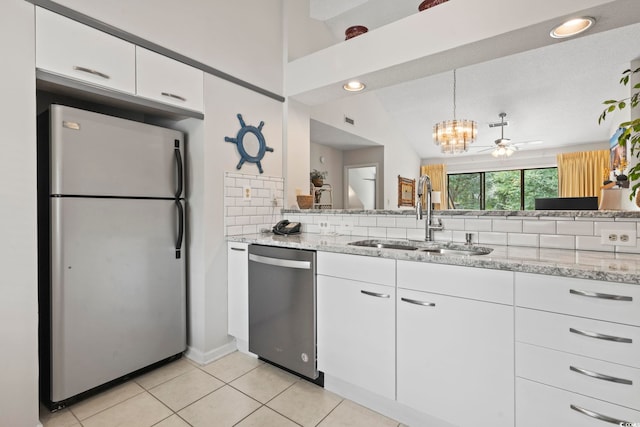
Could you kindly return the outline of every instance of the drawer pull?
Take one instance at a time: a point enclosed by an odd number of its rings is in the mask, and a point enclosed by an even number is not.
[[[422,301],[406,298],[402,297],[401,300],[401,301],[406,302],[412,304],[418,305],[431,307],[435,307],[436,305],[435,303],[431,302]]]
[[[630,338],[619,337],[608,335],[587,331],[585,331],[573,328],[570,328],[569,331],[576,334],[592,338],[604,340],[609,341],[624,343],[631,343],[634,341]]]
[[[74,70],[83,72],[87,73],[104,78],[105,79],[110,79],[110,76],[99,71],[84,67],[80,66],[73,66]]]
[[[571,404],[570,405],[571,409],[589,417],[609,423],[614,424],[619,426],[626,425],[632,425],[630,422],[617,419],[608,416]]]
[[[615,377],[603,374],[598,373],[573,366],[569,366],[570,370],[577,373],[593,378],[612,382],[622,384],[629,385],[633,385],[633,381],[629,380]]]
[[[168,97],[179,100],[185,102],[187,101],[187,99],[181,96],[174,94],[166,92],[161,92],[161,95],[167,97]]]
[[[388,294],[379,293],[363,290],[361,290],[361,293],[367,295],[379,298],[390,298],[390,295]]]
[[[243,248],[233,247],[229,248],[234,251],[238,251],[245,252],[245,249]]]
[[[608,294],[599,293],[586,291],[570,289],[570,294],[582,296],[595,298],[602,299],[620,301],[633,301],[633,297],[627,296]]]

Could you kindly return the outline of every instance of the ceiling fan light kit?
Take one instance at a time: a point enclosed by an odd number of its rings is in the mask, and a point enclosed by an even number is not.
[[[506,117],[506,113],[503,112],[498,115],[501,119],[500,124],[494,126],[501,126],[501,138],[495,141],[496,146],[490,154],[495,158],[504,158],[509,157],[515,152],[516,148],[511,145],[511,140],[507,138],[504,138],[504,128],[508,122],[505,123],[504,118]]]
[[[456,71],[454,68],[453,73],[453,120],[448,120],[435,124],[433,128],[433,135],[434,143],[440,146],[442,154],[454,154],[466,152],[471,144],[476,140],[477,134],[477,122],[465,119],[456,120]]]

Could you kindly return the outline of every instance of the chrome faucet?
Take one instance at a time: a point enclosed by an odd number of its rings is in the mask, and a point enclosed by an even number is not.
[[[421,175],[418,181],[417,188],[416,217],[419,220],[423,219],[422,208],[422,203],[425,187],[426,185],[426,209],[425,232],[425,241],[434,241],[433,232],[443,230],[444,228],[439,218],[435,224],[432,217],[432,209],[431,205],[432,195],[432,188],[431,181],[428,175]]]

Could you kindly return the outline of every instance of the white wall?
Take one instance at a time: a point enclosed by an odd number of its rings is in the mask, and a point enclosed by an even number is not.
[[[327,47],[337,42],[332,33],[325,23],[311,18],[309,1],[293,0],[285,0],[284,4],[286,16],[285,21],[287,26],[288,38],[288,62]]]
[[[190,357],[199,362],[207,362],[229,350],[229,337],[227,333],[227,319],[226,244],[224,232],[224,171],[235,171],[240,158],[235,145],[224,140],[226,136],[235,137],[240,127],[236,114],[241,113],[246,124],[258,126],[261,120],[265,123],[262,130],[267,146],[272,147],[275,152],[267,152],[262,162],[265,175],[282,176],[283,159],[282,128],[282,104],[276,101],[212,76],[205,75],[205,116],[203,137],[191,145],[191,169],[193,178],[190,202],[192,206],[191,233],[193,237],[190,258],[191,289],[190,306],[192,311],[190,325]],[[245,163],[240,172],[254,174],[259,173],[255,164]]]
[[[37,248],[36,225],[36,140],[35,125],[36,107],[35,103],[34,6],[22,0],[3,0],[0,18],[0,47],[4,60],[0,90],[3,96],[0,112],[2,119],[3,136],[0,144],[2,151],[0,158],[0,234],[2,241],[0,248],[0,268],[2,275],[0,282],[0,335],[2,342],[2,352],[0,356],[0,425],[33,427],[38,424],[38,383],[37,336]]]
[[[340,150],[327,146],[311,142],[310,147],[310,168],[328,172],[327,178],[323,181],[327,184],[331,184],[332,188],[333,206],[334,209],[343,209],[344,204],[343,201],[343,156],[344,152]],[[320,162],[321,155],[325,160],[324,164]]]
[[[390,209],[397,208],[397,175],[412,179],[419,177],[420,158],[406,140],[402,131],[388,115],[374,92],[365,92],[357,95],[350,96],[318,106],[310,108],[310,116],[314,119],[350,133],[355,134],[384,146],[384,202],[382,208]],[[345,124],[344,119],[345,115],[356,120],[354,126]]]
[[[276,93],[282,93],[283,70],[282,51],[282,0],[236,0],[232,1],[168,0],[107,1],[101,0],[55,0],[58,3],[204,63],[219,70]]]
[[[286,134],[285,149],[285,162],[286,168],[283,173],[285,177],[285,200],[284,204],[287,208],[297,203],[296,198],[297,193],[304,195],[309,195],[310,149],[310,123],[309,112],[307,107],[295,101],[289,100],[286,107],[287,109],[285,129]]]

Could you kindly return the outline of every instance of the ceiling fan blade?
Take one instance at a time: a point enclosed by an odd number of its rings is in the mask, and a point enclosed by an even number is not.
[[[513,146],[532,145],[541,144],[544,142],[541,140],[531,140],[529,141],[520,141],[512,143],[511,145]]]

